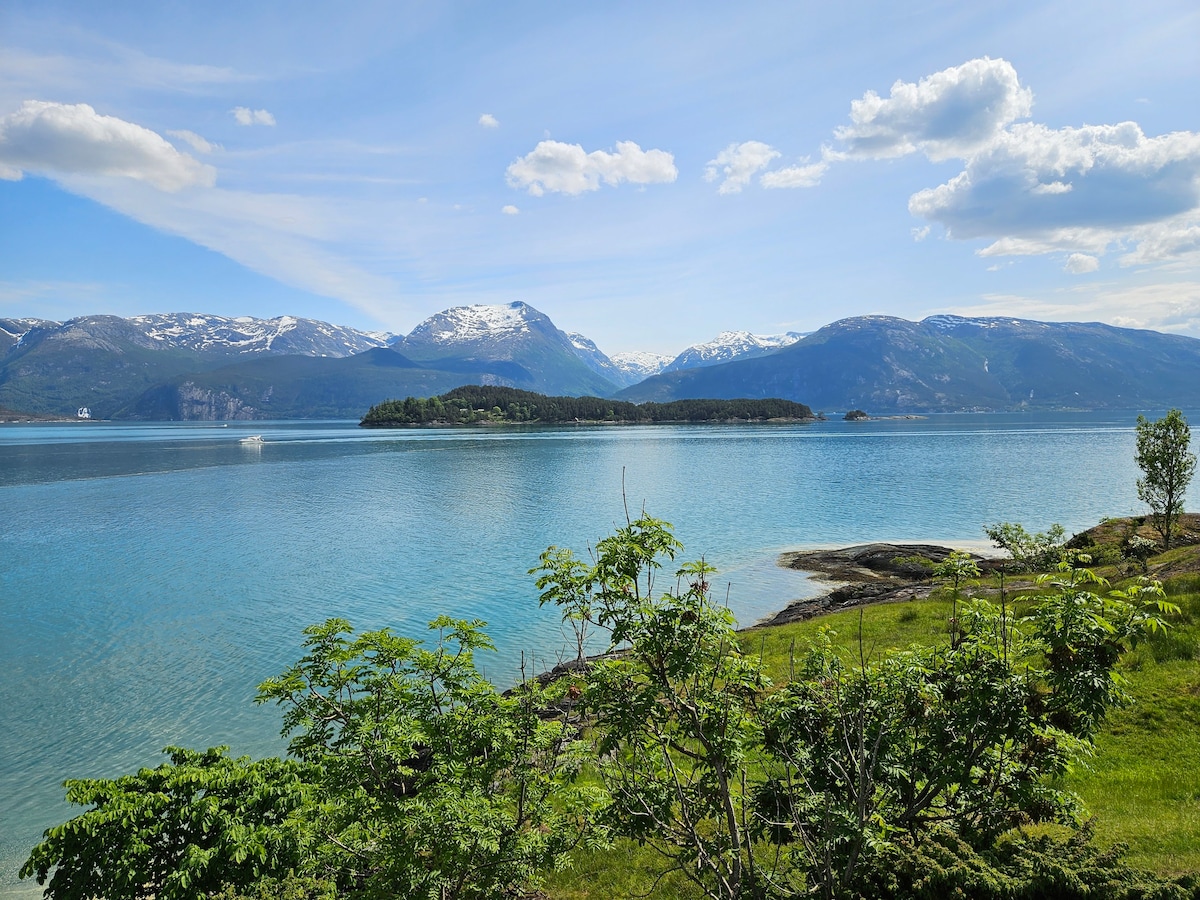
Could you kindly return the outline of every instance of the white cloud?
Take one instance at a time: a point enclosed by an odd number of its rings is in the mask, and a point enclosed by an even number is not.
[[[500,123],[496,117],[489,113],[483,113],[478,120],[478,124],[483,127],[492,129],[500,127]]]
[[[501,212],[506,215],[518,215],[520,212],[519,208],[513,205],[506,205],[502,207]]]
[[[100,115],[88,104],[72,104],[26,100],[17,111],[0,119],[0,178],[19,179],[24,171],[58,177],[74,175],[113,176],[146,182],[163,191],[174,192],[190,186],[212,186],[215,182],[216,170],[175,149],[169,142],[153,131],[115,117]]]
[[[1200,133],[1178,132],[1148,139],[1135,122],[1113,125],[1055,129],[1029,122],[1012,126],[969,160],[963,172],[940,186],[918,192],[909,199],[909,210],[915,215],[940,223],[956,238],[992,237],[996,242],[982,252],[986,255],[1043,253],[1070,250],[1100,254],[1111,242],[1136,238],[1139,227],[1170,222],[1195,225],[1187,220],[1200,210]],[[1171,242],[1168,235],[1157,236],[1164,251]]]
[[[1067,258],[1062,269],[1071,274],[1085,274],[1098,271],[1100,263],[1097,257],[1081,253],[1072,253]]]
[[[238,106],[231,111],[237,123],[243,126],[261,125],[276,126],[276,120],[272,113],[264,109],[252,110],[246,107]]]
[[[851,103],[851,125],[838,127],[833,134],[845,147],[834,157],[887,158],[900,156],[920,150],[935,161],[964,156],[992,141],[1006,125],[1031,114],[1032,92],[1020,85],[1015,69],[1007,60],[983,57],[920,79],[917,84],[896,81],[887,100],[872,91]]]
[[[188,144],[191,148],[197,152],[205,154],[209,154],[223,149],[221,145],[210,142],[201,136],[189,130],[168,130],[167,135],[183,141]]]
[[[1130,242],[1136,245],[1133,250],[1121,256],[1118,261],[1124,266],[1141,265],[1200,257],[1200,217],[1183,216],[1135,229],[1130,233]]]
[[[914,228],[911,231],[914,242],[922,242],[927,238],[931,231],[930,226],[925,226]]]
[[[782,154],[766,143],[752,140],[739,143],[730,144],[713,159],[707,163],[704,177],[706,181],[711,182],[724,177],[718,189],[719,194],[738,193],[760,171]],[[793,186],[780,184],[771,186]]]
[[[185,238],[285,284],[350,303],[381,320],[397,299],[396,283],[351,261],[347,244],[361,245],[371,239],[380,219],[371,217],[369,208],[352,211],[338,201],[284,194],[272,194],[214,188],[204,191],[169,194],[139,184],[89,176],[72,176],[63,180],[63,186],[154,228]]]
[[[587,154],[581,145],[545,140],[538,143],[534,150],[512,163],[506,171],[508,183],[515,188],[526,188],[533,196],[541,196],[546,190],[573,195],[598,189],[601,183],[615,186],[627,181],[634,184],[665,183],[674,182],[678,174],[672,153],[656,149],[644,151],[636,143],[628,141],[616,143],[616,153],[599,150]]]
[[[765,188],[773,189],[782,188],[802,188],[813,187],[820,183],[821,179],[828,168],[828,164],[824,162],[789,167],[765,173],[760,177],[760,184]]]

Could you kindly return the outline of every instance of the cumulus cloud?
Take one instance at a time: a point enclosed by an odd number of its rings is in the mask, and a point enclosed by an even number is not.
[[[853,158],[892,158],[921,150],[934,161],[964,156],[989,143],[1009,124],[1031,114],[1032,92],[1020,85],[1015,68],[1005,60],[984,57],[944,70],[913,83],[896,81],[886,99],[871,91],[851,103],[851,124],[835,128],[835,137],[845,146],[835,155]]]
[[[1064,265],[1064,271],[1073,274],[1084,274],[1093,272],[1098,270],[1100,263],[1097,257],[1081,253],[1072,253],[1067,258]]]
[[[718,189],[719,194],[739,193],[755,174],[766,167],[775,159],[780,157],[781,153],[766,143],[753,140],[730,144],[713,159],[707,163],[704,177],[709,183],[724,177]]]
[[[929,226],[923,226],[911,229],[911,232],[914,242],[922,242],[927,238],[931,230]]]
[[[276,126],[276,120],[272,113],[264,109],[252,110],[246,107],[234,107],[231,112],[238,124],[244,126],[262,125],[269,126]]]
[[[513,205],[506,205],[502,207],[501,212],[506,215],[519,215],[520,211],[519,208]]]
[[[821,180],[828,168],[828,164],[824,162],[789,167],[765,173],[760,177],[760,184],[765,188],[773,189],[786,188],[804,188],[816,186]]]
[[[479,117],[478,122],[479,125],[486,128],[497,128],[501,125],[496,117],[489,113],[484,113]]]
[[[189,130],[168,130],[167,135],[183,141],[191,147],[194,151],[205,154],[209,154],[222,149],[221,145],[210,142],[198,134]]]
[[[145,182],[163,191],[174,192],[190,186],[213,186],[216,176],[215,169],[178,150],[154,131],[118,118],[99,114],[88,104],[66,104],[42,101],[25,101],[17,111],[0,119],[0,178],[19,179],[24,171],[54,176],[115,176]]]
[[[674,182],[678,174],[672,153],[655,149],[643,151],[638,144],[628,141],[617,143],[615,152],[599,150],[588,153],[579,145],[550,140],[538,142],[534,150],[510,164],[506,172],[509,185],[519,189],[527,189],[533,196],[541,196],[547,191],[576,195],[598,189],[602,183],[614,186],[627,182],[638,184]]]
[[[959,238],[992,237],[997,241],[982,252],[987,255],[1055,252],[1064,248],[1101,253],[1108,244],[1150,223],[1183,222],[1186,229],[1188,216],[1200,210],[1200,134],[1185,131],[1148,139],[1135,122],[1113,125],[1055,129],[1031,122],[1012,126],[969,159],[962,173],[940,186],[918,192],[910,198],[909,209],[915,215],[943,224],[951,236]],[[1170,233],[1158,235],[1164,250],[1172,242]]]

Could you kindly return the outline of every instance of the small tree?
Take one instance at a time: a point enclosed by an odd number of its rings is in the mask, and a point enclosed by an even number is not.
[[[1171,409],[1164,418],[1152,422],[1139,414],[1137,425],[1137,443],[1136,460],[1144,475],[1137,483],[1138,497],[1151,507],[1154,525],[1162,537],[1164,549],[1169,549],[1176,520],[1183,511],[1183,499],[1196,467],[1196,456],[1189,451],[1190,431],[1187,421],[1178,409]]]
[[[1003,522],[984,527],[985,534],[999,548],[1009,552],[1015,569],[1026,572],[1037,572],[1049,570],[1061,561],[1064,553],[1065,529],[1059,524],[1055,523],[1045,532],[1030,534],[1018,523]]]
[[[681,547],[666,522],[644,515],[596,544],[594,565],[586,565],[566,551],[548,549],[538,569],[542,601],[561,605],[567,620],[594,621],[609,632],[612,649],[622,652],[589,668],[582,699],[596,744],[597,770],[610,796],[607,820],[614,832],[651,846],[712,900],[737,900],[772,886],[776,896],[788,896],[789,854],[757,854],[755,834],[761,829],[748,788],[761,738],[756,713],[759,698],[769,683],[756,659],[741,654],[731,613],[711,601],[709,586],[713,568],[700,560],[676,568],[673,586],[661,592],[654,579]]]
[[[431,897],[440,900],[484,900],[535,887],[545,872],[564,863],[566,854],[581,840],[596,792],[568,786],[582,759],[572,727],[546,712],[552,700],[534,680],[502,695],[475,669],[474,653],[493,648],[480,623],[440,617],[429,625],[437,637],[430,649],[386,629],[353,635],[347,622],[336,618],[306,629],[308,654],[284,674],[261,684],[258,701],[282,704],[292,754],[321,771],[321,807],[314,816],[321,839],[316,869],[343,887],[373,896]]]
[[[67,780],[67,801],[91,808],[64,824],[48,829],[21,869],[21,878],[34,877],[50,900],[83,900],[100,896],[113,900],[192,900],[231,885],[245,887],[304,866],[309,857],[312,833],[304,818],[313,805],[318,774],[314,768],[293,760],[230,758],[224,746],[201,751],[167,747],[171,762],[114,779]]]

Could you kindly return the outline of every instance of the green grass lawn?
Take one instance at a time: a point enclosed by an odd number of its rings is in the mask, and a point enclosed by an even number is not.
[[[1073,771],[1065,785],[1079,794],[1096,820],[1096,834],[1101,843],[1127,842],[1130,863],[1165,874],[1200,870],[1200,577],[1188,576],[1168,585],[1169,598],[1181,607],[1182,615],[1171,630],[1129,653],[1120,666],[1134,703],[1111,714],[1097,741],[1095,757]]]

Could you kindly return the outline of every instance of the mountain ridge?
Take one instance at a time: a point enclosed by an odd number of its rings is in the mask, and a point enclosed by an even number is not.
[[[864,316],[841,319],[784,348],[759,357],[654,376],[616,395],[621,399],[661,402],[686,396],[800,398],[817,410],[861,409],[877,413],[945,412],[979,410],[1139,408],[1200,405],[1200,339],[1145,330],[1124,329],[1099,323],[1050,323],[1007,317],[980,318],[936,316],[917,322],[886,316]]]
[[[562,331],[543,313],[518,300],[504,305],[455,307],[429,317],[406,335],[368,332],[290,316],[262,319],[179,313],[129,317],[84,316],[61,323],[35,318],[0,318],[0,405],[34,414],[72,415],[86,405],[96,417],[172,418],[357,417],[368,407],[391,397],[428,396],[469,382],[554,394],[665,402],[680,399],[780,398],[807,404],[818,410],[864,409],[873,414],[983,410],[1200,406],[1200,341],[1193,338],[1092,323],[1043,322],[1007,316],[972,317],[938,314],[917,322],[877,315],[842,318],[813,333],[764,336],[730,330],[674,356],[634,353],[607,355],[583,334]]]

